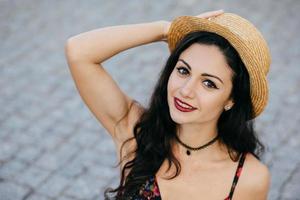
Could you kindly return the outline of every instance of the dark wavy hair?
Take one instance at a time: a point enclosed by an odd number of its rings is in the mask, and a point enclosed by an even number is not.
[[[253,109],[250,94],[250,88],[249,75],[238,53],[226,39],[214,33],[202,31],[188,33],[179,43],[169,57],[164,68],[161,71],[160,76],[153,93],[148,107],[144,111],[134,127],[134,136],[125,141],[121,147],[120,154],[121,156],[123,145],[133,139],[136,139],[136,147],[130,154],[134,154],[134,158],[126,163],[122,170],[120,183],[117,189],[107,188],[104,193],[105,199],[111,199],[107,193],[118,193],[112,198],[118,200],[125,199],[129,199],[134,196],[147,179],[156,174],[165,159],[168,161],[168,171],[173,163],[177,169],[175,175],[168,179],[172,179],[179,175],[181,170],[181,166],[171,150],[171,145],[174,140],[177,128],[176,124],[171,118],[167,98],[167,85],[170,75],[176,64],[181,53],[190,46],[195,43],[207,45],[213,45],[217,46],[224,56],[228,64],[234,72],[232,78],[233,87],[230,95],[233,99],[234,103],[233,107],[229,110],[222,113],[218,120],[218,132],[220,141],[227,146],[230,157],[233,161],[237,161],[241,153],[251,152],[259,161],[265,148],[258,138],[254,130]],[[131,106],[139,102],[133,101]],[[119,122],[129,113],[130,108],[127,113]],[[118,165],[122,162],[122,158]],[[126,172],[129,175],[125,176]]]

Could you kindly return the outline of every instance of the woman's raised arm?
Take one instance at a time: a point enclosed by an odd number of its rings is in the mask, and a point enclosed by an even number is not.
[[[65,51],[70,71],[80,95],[85,103],[93,114],[108,132],[116,139],[120,141],[128,138],[128,135],[115,135],[114,131],[114,127],[117,121],[121,119],[127,112],[132,102],[131,98],[121,91],[117,84],[101,65],[102,62],[118,53],[130,48],[149,43],[164,40],[168,30],[169,22],[165,21],[157,21],[148,23],[134,24],[106,27],[85,32],[68,39],[65,45]],[[130,112],[128,117],[124,118],[127,125],[128,132],[132,132],[131,122],[135,121],[138,113],[139,109],[133,109],[135,113]],[[118,68],[123,66],[114,66]]]
[[[138,46],[149,43],[163,40],[166,35],[167,29],[170,22],[165,21],[157,21],[148,23],[132,24],[115,26],[105,27],[98,29],[93,30],[79,34],[68,39],[66,46],[67,57],[69,61],[76,62],[87,62],[95,64],[99,64],[103,62],[107,59],[113,56],[122,51]]]

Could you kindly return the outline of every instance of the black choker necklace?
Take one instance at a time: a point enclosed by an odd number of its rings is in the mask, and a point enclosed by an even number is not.
[[[187,148],[186,154],[189,156],[190,154],[191,156],[191,154],[190,150],[195,151],[202,149],[212,144],[218,139],[218,135],[210,141],[209,142],[205,144],[195,148],[193,147],[191,147],[184,143],[178,138],[178,137],[176,133],[175,137],[178,142],[186,148]]]

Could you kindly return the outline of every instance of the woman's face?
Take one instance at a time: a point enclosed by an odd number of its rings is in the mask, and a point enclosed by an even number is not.
[[[169,78],[167,89],[168,89],[168,106],[169,104],[171,118],[178,124],[189,123],[200,123],[212,121],[217,121],[219,117],[224,110],[225,105],[233,106],[233,102],[229,97],[232,87],[232,83],[231,78],[233,73],[226,61],[224,56],[217,46],[211,45],[204,45],[195,43],[182,52]],[[187,104],[182,104],[183,102]]]

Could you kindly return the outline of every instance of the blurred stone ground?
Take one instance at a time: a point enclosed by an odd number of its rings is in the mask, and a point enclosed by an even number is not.
[[[64,44],[67,38],[78,33],[105,26],[147,22],[164,19],[170,20],[179,15],[196,15],[205,11],[223,8],[225,11],[238,13],[253,22],[261,31],[270,45],[273,61],[268,78],[270,82],[270,101],[264,113],[258,117],[256,127],[262,140],[267,145],[267,151],[262,161],[269,166],[272,176],[272,182],[269,199],[274,200],[293,200],[300,199],[300,135],[298,129],[300,121],[300,97],[299,93],[300,79],[300,70],[298,65],[300,54],[299,48],[300,44],[300,2],[296,0],[274,1],[270,0],[234,1],[184,0],[145,1],[137,0],[122,1],[118,0],[106,1],[95,0],[91,1],[67,0],[60,1],[40,0],[0,0],[0,7],[0,159],[0,200],[71,200],[90,200],[103,199],[103,189],[109,186],[115,186],[118,182],[118,169],[113,167],[116,163],[116,156],[113,143],[109,136],[83,103],[72,80],[64,55]],[[143,104],[146,105],[159,71],[164,64],[168,55],[166,43],[154,43],[131,49],[105,62],[105,67],[119,84],[122,89]]]

